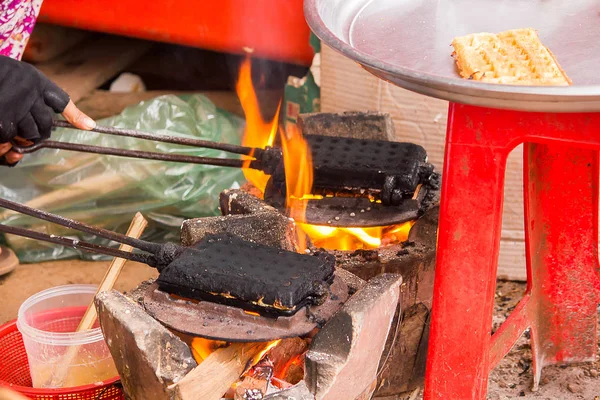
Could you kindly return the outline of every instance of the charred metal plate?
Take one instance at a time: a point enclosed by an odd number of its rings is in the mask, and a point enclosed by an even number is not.
[[[421,179],[421,169],[427,162],[427,154],[424,148],[416,144],[385,141],[384,140],[358,139],[343,137],[336,137],[317,135],[305,135],[311,151],[314,173],[313,190],[314,194],[320,189],[334,192],[338,191],[359,190],[383,190],[386,177],[395,177],[396,188],[403,192],[413,193]]]
[[[329,286],[331,291],[321,306],[308,306],[298,312],[293,316],[272,318],[251,314],[239,308],[205,301],[195,301],[175,298],[160,290],[155,282],[145,290],[143,297],[143,304],[147,312],[154,318],[166,326],[170,328],[183,333],[215,340],[234,342],[268,341],[305,335],[316,327],[321,326],[338,311],[349,297],[349,287],[341,277],[334,275],[333,283]]]
[[[422,203],[423,199],[431,188],[426,185],[420,185],[413,195],[413,198],[404,199],[399,206],[387,206],[380,203],[372,202],[368,198],[346,197],[328,197],[318,200],[308,200],[304,215],[296,215],[292,213],[291,217],[296,221],[325,226],[340,227],[371,227],[395,225],[417,219],[422,209]]]
[[[305,221],[310,224],[319,225],[345,227],[369,227],[393,225],[403,223],[417,218],[420,208],[419,201],[411,199],[406,200],[399,206],[385,206],[381,204],[372,202],[365,198],[351,198],[333,197],[320,200],[310,200],[307,205]]]
[[[188,248],[170,264],[161,271],[157,283],[163,291],[195,300],[205,300],[238,307],[263,314],[280,315],[292,315],[305,305],[317,304],[326,293],[334,272],[335,258],[324,252],[313,255],[301,254],[244,240],[228,233],[208,235],[193,246]]]

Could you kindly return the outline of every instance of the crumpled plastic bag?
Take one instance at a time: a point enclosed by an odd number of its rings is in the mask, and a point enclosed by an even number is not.
[[[45,149],[27,156],[16,168],[5,168],[0,182],[0,197],[118,232],[125,233],[136,211],[140,211],[150,221],[142,238],[158,242],[179,241],[179,229],[184,218],[218,215],[218,195],[225,189],[239,186],[244,180],[241,169],[193,164],[167,162],[72,152],[63,150]],[[156,98],[125,109],[120,115],[98,121],[98,125],[112,126],[184,137],[197,138],[234,144],[240,144],[243,120],[217,108],[210,100],[201,95],[180,96],[168,95]],[[52,136],[52,140],[111,147],[211,157],[236,158],[233,154],[211,149],[203,149],[69,129],[57,129]],[[85,253],[68,247],[7,235],[6,239],[23,263],[78,257],[85,259],[108,259],[104,256]],[[117,246],[112,242],[8,211],[0,213],[0,221],[8,225],[25,227],[50,234],[66,236],[99,244]]]

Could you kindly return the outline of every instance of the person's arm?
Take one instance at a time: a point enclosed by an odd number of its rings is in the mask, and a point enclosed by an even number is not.
[[[95,125],[94,121],[81,112],[70,100],[68,95],[33,67],[20,61],[34,26],[42,4],[42,0],[0,0],[0,165],[14,165],[22,158],[21,154],[10,151],[12,141],[27,145],[49,137],[54,113],[61,113],[69,122],[82,129],[92,129]]]
[[[95,128],[95,122],[76,107],[65,92],[31,65],[0,55],[0,155],[2,164],[11,166],[16,164],[23,156],[10,150],[12,141],[25,145],[35,143],[50,137],[53,121],[56,113],[62,113],[66,120],[81,129],[87,130]]]

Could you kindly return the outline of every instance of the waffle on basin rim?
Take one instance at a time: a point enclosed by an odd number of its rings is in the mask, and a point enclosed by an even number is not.
[[[464,78],[491,83],[519,85],[543,85],[566,86],[572,83],[557,61],[554,55],[541,42],[536,31],[530,28],[505,31],[497,34],[487,33],[478,33],[455,38],[452,43],[454,50],[453,56],[456,62],[460,75]]]

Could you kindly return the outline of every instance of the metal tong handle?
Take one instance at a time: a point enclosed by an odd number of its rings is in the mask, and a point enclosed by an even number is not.
[[[0,224],[0,232],[48,242],[78,249],[89,252],[101,254],[130,260],[143,263],[155,267],[156,265],[156,257],[149,254],[135,254],[116,249],[94,244],[87,242],[56,235],[50,235],[23,228]]]
[[[22,154],[29,154],[44,148],[49,148],[81,152],[156,160],[230,167],[239,168],[247,167],[262,170],[260,159],[264,150],[262,149],[221,143],[198,139],[184,138],[167,135],[151,134],[135,130],[101,126],[97,126],[92,131],[100,133],[166,143],[176,144],[193,147],[214,149],[237,154],[251,156],[256,159],[247,164],[247,160],[229,159],[173,154],[150,152],[89,145],[45,140],[30,146],[23,146],[13,143],[13,150]],[[65,121],[55,120],[52,126],[73,129],[80,129]]]
[[[41,240],[57,244],[64,245],[84,250],[145,263],[154,267],[157,262],[155,255],[162,250],[163,245],[131,237],[98,227],[93,226],[61,216],[33,208],[8,200],[0,198],[0,207],[4,208],[39,219],[51,222],[72,229],[87,233],[117,242],[121,244],[127,244],[133,247],[146,252],[151,253],[151,255],[135,254],[124,252],[120,250],[54,235],[50,235],[23,228],[8,226],[0,223],[0,232]]]

